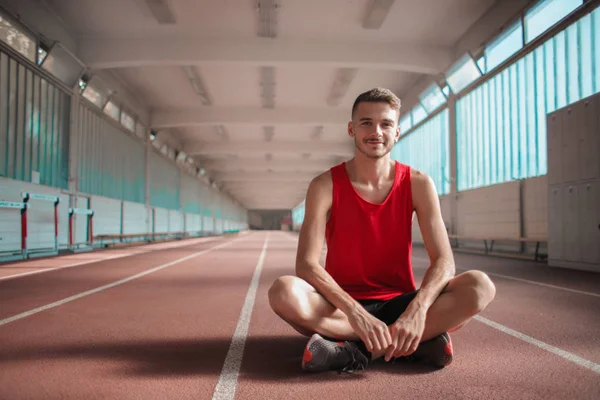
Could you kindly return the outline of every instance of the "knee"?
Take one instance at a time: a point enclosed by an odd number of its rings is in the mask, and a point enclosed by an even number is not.
[[[485,309],[494,298],[496,293],[496,289],[494,284],[491,280],[488,275],[480,271],[472,270],[460,275],[463,280],[463,287],[466,293],[465,299],[467,299],[469,303],[469,308],[471,308],[473,315],[479,313]]]
[[[290,308],[295,308],[293,303],[296,303],[294,292],[294,287],[298,278],[291,276],[282,276],[275,280],[268,292],[269,303],[274,312],[280,315],[289,313]]]

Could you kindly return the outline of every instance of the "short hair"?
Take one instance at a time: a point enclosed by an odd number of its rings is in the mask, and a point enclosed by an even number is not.
[[[361,102],[384,102],[388,104],[393,108],[397,110],[399,116],[401,105],[401,101],[391,90],[383,88],[375,88],[370,90],[359,95],[356,99],[353,105],[352,110],[352,117],[354,117],[355,112]]]

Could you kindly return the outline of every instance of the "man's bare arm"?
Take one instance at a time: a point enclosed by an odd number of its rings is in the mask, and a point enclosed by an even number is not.
[[[331,276],[320,264],[320,258],[324,242],[327,217],[332,201],[331,187],[330,176],[323,174],[314,179],[309,186],[305,202],[305,216],[300,232],[296,260],[296,275],[310,284],[323,296],[336,307],[346,314],[351,313],[359,304],[352,298],[335,282]]]
[[[441,293],[455,272],[453,257],[442,217],[438,199],[434,184],[428,176],[415,171],[411,175],[413,204],[416,211],[425,246],[431,261],[430,266],[427,270],[420,289],[405,311],[390,328],[392,339],[392,344],[386,352],[386,360],[411,354],[418,348],[425,326],[427,311]]]
[[[325,173],[313,180],[309,186],[305,202],[305,216],[300,233],[296,261],[296,275],[310,284],[327,300],[347,316],[350,324],[356,333],[363,341],[370,352],[380,352],[387,348],[391,342],[391,337],[385,324],[365,311],[363,307],[339,286],[327,271],[321,266],[319,261],[324,242],[327,215],[331,207],[332,201],[332,185],[330,173]]]
[[[430,259],[430,265],[426,272],[419,292],[408,308],[414,310],[419,309],[426,312],[441,293],[449,281],[455,274],[455,266],[452,252],[444,222],[442,216],[438,196],[432,181],[426,174],[416,174],[413,178],[413,201],[426,250]]]

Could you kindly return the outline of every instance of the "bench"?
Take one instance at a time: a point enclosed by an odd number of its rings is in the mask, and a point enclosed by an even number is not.
[[[506,256],[515,258],[530,259],[533,257],[522,253],[514,254],[502,252],[494,252],[493,247],[496,242],[517,242],[522,244],[535,243],[536,245],[535,251],[533,259],[537,261],[544,259],[548,255],[540,254],[540,248],[541,244],[547,244],[547,239],[539,237],[494,237],[472,236],[466,235],[448,234],[449,237],[453,243],[453,247],[461,251],[489,255]],[[485,249],[483,250],[459,248],[458,240],[469,241],[483,241]]]
[[[103,234],[94,236],[94,241],[99,241],[101,247],[118,244],[114,242],[117,241],[120,243],[129,243],[127,244],[145,242],[149,243],[158,240],[164,240],[169,238],[182,239],[190,236],[197,232],[147,232],[145,233],[123,234]],[[104,244],[105,241],[109,241],[112,243]]]

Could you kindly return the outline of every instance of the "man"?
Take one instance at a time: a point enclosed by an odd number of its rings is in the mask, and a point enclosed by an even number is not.
[[[269,291],[270,304],[275,312],[300,333],[310,337],[304,352],[302,368],[309,371],[364,369],[370,361],[382,357],[387,361],[398,359],[417,360],[440,368],[452,362],[453,353],[449,332],[459,329],[473,316],[483,310],[495,296],[495,287],[489,278],[481,271],[471,271],[455,276],[454,260],[442,217],[436,190],[432,181],[427,175],[391,159],[390,152],[400,135],[398,124],[400,101],[390,90],[376,88],[360,95],[354,103],[347,133],[355,142],[355,157],[316,177],[309,185],[305,202],[305,218],[300,232],[296,262],[296,276],[284,276],[276,280]],[[411,230],[413,212],[416,212],[430,264],[418,291],[415,285],[411,263]],[[319,263],[324,240],[328,242],[325,269]]]

